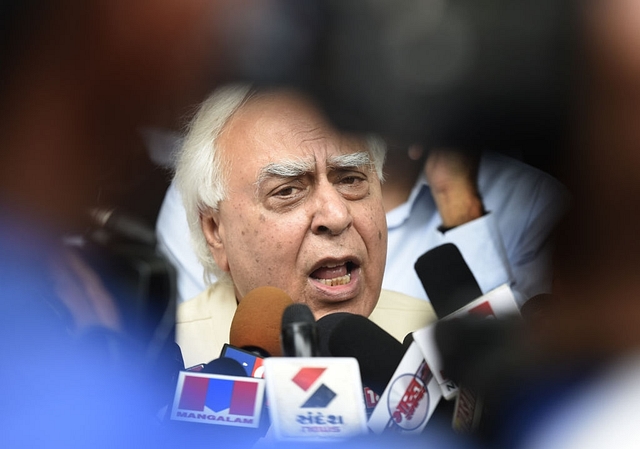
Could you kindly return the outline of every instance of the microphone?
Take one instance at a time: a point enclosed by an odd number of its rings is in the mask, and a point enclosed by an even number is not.
[[[293,302],[287,293],[277,287],[264,286],[252,290],[244,296],[239,303],[231,324],[229,342],[233,346],[254,352],[262,357],[277,356],[282,356],[280,339],[281,331],[281,318],[285,309]]]
[[[325,357],[320,356],[318,333],[319,329],[309,308],[303,304],[293,304],[286,308],[282,317],[282,350],[284,357],[270,357],[264,360],[266,390],[273,432],[276,441],[302,441],[315,442],[339,441],[367,433],[365,400],[358,361],[347,354],[343,357]],[[350,331],[358,333],[358,329],[352,327]]]
[[[169,418],[173,426],[181,426],[188,432],[197,432],[205,436],[226,436],[238,441],[253,441],[261,436],[264,431],[266,414],[263,413],[264,393],[264,380],[249,377],[241,364],[232,358],[221,357],[208,362],[200,371],[180,371]]]
[[[314,357],[320,355],[316,322],[312,313],[308,306],[300,303],[296,303],[288,306],[284,311],[282,316],[281,333],[281,344],[283,357]]]
[[[262,378],[264,377],[264,369],[263,364],[264,358],[253,352],[238,348],[228,344],[224,344],[220,357],[223,358],[225,357],[230,358],[238,362],[243,368],[247,376],[251,377]]]
[[[238,361],[228,357],[221,357],[211,361],[203,366],[203,368],[198,372],[205,374],[213,374],[242,377],[247,377],[247,374],[243,366]]]
[[[460,318],[470,317],[481,318],[508,318],[519,313],[517,304],[509,287],[505,284],[484,295],[458,248],[454,244],[448,243],[435,248],[422,255],[415,264],[416,271],[437,315],[446,319],[417,332],[413,335],[429,364],[445,398],[450,399],[456,397],[453,421],[453,428],[461,433],[477,430],[483,412],[482,399],[473,388],[483,384],[482,374],[471,361],[488,354],[488,350],[477,345],[462,345],[458,343],[464,337],[461,333],[462,325],[457,323]],[[464,376],[460,367],[473,368]],[[460,388],[450,380],[463,381]],[[495,326],[495,320],[491,320],[487,327]],[[487,339],[487,334],[476,334]],[[480,389],[481,393],[486,393],[486,389]],[[469,376],[478,378],[470,381]]]
[[[364,316],[341,312],[328,315],[319,319],[317,323],[320,337],[320,346],[326,354],[335,357],[353,357],[358,361],[363,385],[369,388],[379,395],[384,391],[405,353],[405,349],[402,344],[389,334]]]
[[[415,269],[425,290],[437,316],[441,318],[460,309],[473,300],[482,296],[482,292],[474,276],[456,245],[450,243],[446,243],[430,250],[418,258],[415,264]]]
[[[320,355],[324,357],[331,357],[332,355],[329,346],[329,339],[334,329],[341,320],[353,315],[353,314],[346,312],[338,312],[326,315],[319,319],[316,324],[318,332]]]
[[[435,337],[442,361],[451,379],[460,384],[460,389],[453,422],[454,429],[460,432],[475,432],[484,437],[493,438],[498,429],[502,428],[509,417],[505,410],[523,384],[527,386],[529,381],[544,372],[544,363],[526,340],[526,330],[522,325],[523,321],[514,315],[497,319],[486,319],[470,314],[446,321],[437,324],[435,328]],[[546,391],[540,390],[539,394],[546,394]]]
[[[407,348],[413,343],[414,339],[413,332],[411,332],[407,334],[403,340],[402,344],[405,349],[409,349]]]
[[[146,225],[140,220],[115,209],[108,209],[94,208],[88,212],[96,224],[109,231],[113,232],[117,235],[123,236],[133,241],[155,246],[157,242],[154,230]]]
[[[414,435],[422,432],[436,409],[442,396],[442,390],[434,375],[433,370],[422,351],[417,342],[413,341],[409,346],[393,373],[367,423],[370,430],[377,434],[381,434],[387,432]]]

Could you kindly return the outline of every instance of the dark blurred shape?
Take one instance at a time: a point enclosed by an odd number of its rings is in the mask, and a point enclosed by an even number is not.
[[[553,302],[558,300],[558,298],[552,294],[548,293],[542,293],[544,294],[539,294],[531,298],[521,307],[520,312],[524,320],[534,325],[544,325],[548,318]]]
[[[418,0],[345,2],[334,0],[326,2],[277,2],[280,19],[262,27],[267,39],[262,40],[262,64],[244,65],[246,77],[260,82],[301,85],[316,94],[339,125],[356,130],[373,130],[386,135],[431,145],[481,149],[487,147],[512,153],[514,145],[521,149],[541,151],[547,143],[556,148],[560,138],[564,137],[576,51],[576,9],[573,1],[529,0],[514,2],[509,0],[475,1],[464,0],[422,1]],[[274,66],[288,69],[274,74]],[[306,48],[306,58],[301,56],[300,48]],[[290,40],[281,39],[288,33]],[[275,41],[280,45],[268,46]]]
[[[539,335],[549,330],[534,321],[523,321],[518,316],[508,320],[484,319],[470,316],[438,322],[436,329],[436,339],[447,375],[474,396],[480,398],[482,406],[477,428],[473,430],[473,438],[492,447],[519,447],[536,429],[537,425],[586,385],[601,368],[602,355],[597,353],[566,356],[558,356],[540,345]]]
[[[139,128],[159,122],[158,111],[182,111],[219,83],[224,62],[221,52],[219,25],[238,2],[191,0],[154,1],[9,0],[0,2],[0,318],[3,445],[10,447],[115,447],[130,446],[169,447],[185,436],[167,435],[159,428],[156,416],[183,362],[173,342],[172,268],[157,254],[146,226],[152,228],[168,174],[154,171],[140,138]],[[96,207],[127,215],[129,223],[96,222],[89,212]]]
[[[114,299],[120,314],[124,332],[142,343],[150,361],[155,360],[166,345],[172,345],[174,340],[176,284],[176,270],[163,255],[156,251],[154,233],[142,220],[114,211],[95,211],[93,215],[96,223],[86,234],[78,239],[67,239],[72,250],[79,254],[100,277],[105,287]]]
[[[502,438],[501,434],[508,426],[504,412],[512,406],[511,399],[520,389],[525,388],[534,376],[538,375],[532,352],[523,343],[522,330],[519,320],[510,321],[469,317],[440,321],[436,328],[436,339],[443,362],[444,369],[448,376],[460,386],[461,394],[467,394],[479,399],[483,402],[476,402],[477,409],[475,433],[481,439],[494,444]]]
[[[507,364],[520,359],[514,349],[522,346],[522,338],[518,332],[523,332],[518,318],[512,321],[470,317],[463,317],[439,322],[436,327],[436,339],[445,367],[448,376],[456,382],[464,384],[478,391],[484,392],[495,387],[494,383],[499,383],[502,377],[509,377],[504,373]]]

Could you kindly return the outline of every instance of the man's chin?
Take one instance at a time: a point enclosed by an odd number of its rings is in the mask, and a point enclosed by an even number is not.
[[[316,320],[318,320],[323,317],[335,313],[348,313],[360,315],[367,317],[372,313],[374,306],[366,307],[362,304],[363,300],[359,298],[353,298],[349,300],[338,302],[334,302],[327,304],[323,304],[319,307],[310,307]]]

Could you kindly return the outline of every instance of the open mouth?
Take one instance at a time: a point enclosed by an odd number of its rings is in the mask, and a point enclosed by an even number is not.
[[[330,264],[326,266],[323,266],[315,270],[311,275],[313,279],[327,286],[336,286],[348,284],[351,280],[351,273],[357,266],[351,262],[345,262],[347,263],[335,264]]]

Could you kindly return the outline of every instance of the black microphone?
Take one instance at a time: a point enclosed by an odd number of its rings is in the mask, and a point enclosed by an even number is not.
[[[317,325],[319,341],[320,356],[327,357],[332,357],[333,355],[329,347],[329,339],[331,336],[334,329],[340,321],[353,315],[353,314],[345,312],[338,312],[326,315],[319,319],[316,324]]]
[[[414,339],[413,332],[411,332],[407,334],[403,340],[402,344],[406,351],[409,347],[414,341]]]
[[[155,246],[157,242],[154,230],[146,225],[139,219],[115,209],[103,209],[97,208],[89,211],[90,215],[93,219],[95,223],[107,230],[113,232],[117,235],[123,236],[133,241]]]
[[[246,371],[238,361],[228,357],[221,357],[208,362],[210,363],[205,364],[200,373],[214,374],[243,377],[247,377]]]
[[[389,334],[364,316],[345,313],[336,313],[321,318],[317,323],[320,336],[320,346],[329,355],[335,357],[354,357],[359,363],[363,385],[369,388],[379,395],[382,394],[404,355],[405,349],[402,344]]]
[[[483,294],[474,276],[456,245],[450,243],[446,243],[430,250],[418,258],[415,264],[415,269],[425,290],[437,316],[441,318],[463,307]]]
[[[288,357],[314,357],[320,355],[317,327],[316,322],[312,313],[308,306],[300,303],[296,303],[288,306],[284,311],[282,316],[281,331],[281,343],[283,356]]]

